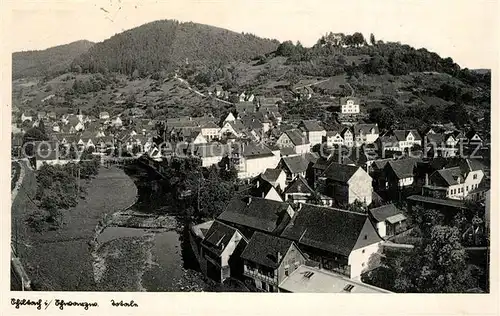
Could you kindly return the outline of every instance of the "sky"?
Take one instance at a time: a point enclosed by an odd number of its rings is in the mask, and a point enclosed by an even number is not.
[[[372,32],[378,40],[406,43],[417,48],[424,47],[444,57],[450,57],[462,67],[475,68],[496,68],[498,57],[498,4],[496,0],[348,0],[341,1],[333,0],[223,0],[219,1],[171,0],[38,0],[8,0],[11,14],[7,20],[11,27],[9,47],[11,51],[18,51],[42,49],[83,39],[99,42],[125,30],[150,22],[163,19],[176,19],[180,21],[189,21],[217,26],[240,32],[251,33],[263,37],[299,41],[306,46],[312,46],[320,36],[330,31],[351,34],[357,31],[361,32],[368,38]]]

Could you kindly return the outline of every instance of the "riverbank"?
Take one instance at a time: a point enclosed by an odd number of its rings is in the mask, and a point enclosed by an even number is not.
[[[41,290],[66,291],[97,291],[93,275],[93,259],[89,245],[89,242],[94,236],[96,226],[106,213],[110,215],[130,206],[135,202],[137,195],[137,189],[131,178],[127,176],[123,170],[116,167],[106,168],[101,167],[99,175],[88,184],[88,193],[85,200],[80,200],[77,206],[71,209],[63,211],[64,215],[64,224],[59,230],[40,233],[34,232],[28,229],[24,242],[26,246],[22,255],[27,265],[28,273]]]

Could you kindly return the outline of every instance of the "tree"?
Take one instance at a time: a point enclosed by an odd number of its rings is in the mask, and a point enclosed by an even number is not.
[[[359,32],[355,32],[352,36],[352,44],[356,46],[360,46],[364,44],[365,42],[365,40],[363,34]]]
[[[375,37],[373,33],[371,33],[370,36],[370,41],[371,45],[374,45],[372,46],[376,45],[376,42]]]

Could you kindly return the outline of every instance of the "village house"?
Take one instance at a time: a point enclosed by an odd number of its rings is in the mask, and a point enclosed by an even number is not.
[[[231,151],[231,145],[213,144],[206,144],[202,145],[194,146],[192,154],[200,159],[202,163],[201,162],[202,167],[208,168],[213,165],[216,165],[221,162],[223,158],[229,155]]]
[[[323,142],[326,143],[327,146],[331,148],[334,147],[338,147],[343,145],[344,143],[344,139],[343,139],[339,130],[329,130],[323,138]]]
[[[306,203],[311,201],[311,199],[315,194],[314,190],[310,187],[304,177],[299,175],[288,185],[284,191],[285,201],[292,203]]]
[[[359,114],[360,112],[360,102],[359,98],[355,97],[344,97],[340,99],[341,114]]]
[[[65,155],[59,150],[59,146],[55,143],[51,143],[51,144],[47,146],[43,145],[35,145],[34,156],[34,165],[36,170],[38,170],[44,165],[63,165],[67,164],[71,162],[78,162],[77,160],[71,159],[66,155]]]
[[[282,169],[278,168],[267,168],[260,176],[261,178],[267,181],[273,185],[277,190],[282,191],[285,189],[286,185],[286,174]]]
[[[298,268],[306,262],[306,258],[301,251],[293,241],[264,233],[256,232],[250,240],[247,246],[241,255],[244,263],[244,276],[252,280],[252,283],[258,290],[266,292],[278,292],[278,286],[281,282]]]
[[[421,146],[422,139],[418,131],[414,130],[394,130],[386,133],[383,138],[379,148],[383,150],[392,151],[402,151],[406,149],[411,148],[415,146]]]
[[[289,203],[248,196],[246,197],[236,197],[231,200],[226,207],[223,213],[218,216],[218,220],[238,229],[243,233],[245,237],[249,238],[257,231],[276,235],[280,234],[293,216],[294,212]]]
[[[333,208],[308,204],[301,204],[301,208],[287,226],[281,236],[295,241],[302,251],[309,255],[309,259],[318,262],[321,268],[332,271],[356,279],[367,269],[371,256],[379,251],[379,245],[383,241],[366,214],[357,213]]]
[[[235,109],[237,114],[240,115],[247,113],[252,113],[256,112],[256,106],[253,102],[241,101],[240,102],[235,104]]]
[[[355,146],[359,147],[360,146],[367,144],[371,144],[375,143],[379,136],[379,129],[377,124],[373,124],[358,124],[354,125],[353,129],[354,133]]]
[[[358,166],[339,164],[334,162],[329,165],[320,177],[324,183],[324,188],[322,193],[334,199],[337,205],[346,205],[354,203],[356,200],[366,204],[367,206],[371,204],[373,191],[372,183],[372,179],[365,170]]]
[[[455,157],[458,150],[457,145],[459,140],[454,137],[453,133],[444,134],[438,133],[434,133],[431,129],[423,138],[422,145],[423,150],[424,148],[424,155],[429,158],[443,157],[446,158],[451,157]]]
[[[343,140],[343,145],[347,147],[353,147],[354,145],[354,135],[350,127],[344,127],[340,134]]]
[[[242,138],[245,134],[246,128],[243,124],[241,120],[236,120],[232,121],[225,121],[223,125],[219,132],[219,138],[224,139],[222,138],[227,138],[228,136],[232,136],[238,138]]]
[[[397,209],[394,204],[388,204],[375,208],[369,210],[369,216],[374,226],[375,226],[380,237],[385,238],[391,237],[400,233],[407,229],[407,221],[406,217],[401,210]]]
[[[33,121],[33,116],[31,115],[27,115],[29,114],[22,113],[21,117],[21,121],[23,122],[28,121]]]
[[[395,190],[400,190],[406,187],[412,186],[415,182],[417,163],[422,160],[414,158],[404,158],[406,159],[392,160],[387,162],[384,168],[385,184],[384,189]]]
[[[232,160],[238,171],[238,178],[242,179],[246,179],[254,177],[260,174],[269,168],[274,168],[278,165],[280,158],[279,154],[272,151],[263,144],[250,142],[251,143],[245,144],[238,150],[234,150],[232,153]]]
[[[285,171],[287,184],[293,180],[298,176],[305,177],[310,161],[303,155],[299,155],[297,156],[293,156],[285,157],[281,158],[280,163],[279,161],[278,167]]]
[[[483,144],[483,140],[481,136],[476,132],[474,130],[470,130],[472,131],[467,132],[465,136],[468,145],[481,145]]]
[[[299,123],[298,128],[301,129],[306,136],[308,140],[311,147],[317,144],[321,144],[324,136],[326,136],[326,130],[315,120],[303,120]]]
[[[121,127],[123,125],[122,118],[121,120],[120,116],[118,116],[114,118],[111,121],[111,125],[115,127]]]
[[[215,220],[206,233],[204,238],[201,243],[200,259],[200,267],[203,273],[211,279],[222,283],[228,278],[241,276],[243,269],[243,264],[239,257],[246,246],[248,241],[239,230],[225,224],[219,221]]]
[[[310,151],[310,144],[306,137],[302,134],[300,130],[296,129],[291,129],[283,132],[279,137],[276,143],[280,148],[286,147],[290,147],[294,148],[295,153],[300,154],[304,154]]]
[[[211,122],[206,122],[208,123],[203,124],[200,129],[202,136],[209,142],[213,141],[218,139],[220,134],[220,129],[215,123]]]
[[[333,273],[327,270],[305,265],[301,265],[279,284],[279,292],[290,293],[365,293],[369,294],[386,293],[392,293],[392,292],[358,281],[346,277],[339,274]]]
[[[258,176],[251,181],[251,187],[248,192],[251,196],[272,200],[280,202],[284,202],[282,198],[276,189],[272,184],[267,181],[263,179],[261,175]]]
[[[299,87],[294,89],[296,99],[301,100],[308,100],[312,98],[313,92],[312,88],[308,86],[303,86],[305,87]]]
[[[47,118],[52,120],[56,120],[57,119],[57,115],[55,111],[51,111],[47,113]]]
[[[479,188],[484,176],[483,165],[475,159],[464,159],[460,161],[459,166],[440,169],[435,171],[426,178],[426,182],[423,188],[423,195],[443,199],[465,199],[469,194],[471,192]]]
[[[39,111],[37,114],[38,121],[39,120],[45,120],[47,117],[47,113],[44,111]]]
[[[109,112],[103,111],[104,112],[100,112],[99,115],[99,119],[102,120],[106,120],[110,119],[110,117]]]

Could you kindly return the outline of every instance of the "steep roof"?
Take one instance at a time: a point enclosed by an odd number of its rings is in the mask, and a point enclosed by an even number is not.
[[[438,170],[431,175],[432,180],[435,185],[440,186],[450,186],[458,184],[458,180],[461,176],[461,172],[460,167],[451,167],[453,168],[449,168]]]
[[[266,180],[270,182],[274,182],[278,180],[279,175],[283,172],[282,169],[274,168],[276,169],[267,168],[263,174],[261,175],[264,180]]]
[[[284,132],[290,139],[292,143],[296,146],[299,145],[303,145],[308,143],[308,142],[307,138],[303,135],[301,131],[297,129],[291,129]]]
[[[242,259],[248,260],[267,267],[274,269],[278,268],[282,261],[285,255],[293,244],[291,240],[270,235],[259,232],[256,232],[252,237],[241,255]],[[277,257],[279,252],[281,257]]]
[[[360,167],[356,166],[341,164],[334,162],[327,167],[328,168],[324,171],[323,176],[326,177],[332,180],[341,182],[346,183],[353,176],[355,172],[357,172]]]
[[[305,156],[299,155],[301,156],[295,156],[283,157],[282,160],[284,164],[292,174],[302,173],[306,171],[308,167],[309,163],[309,161]]]
[[[248,102],[244,101],[246,102],[240,102],[235,105],[237,114],[238,113],[247,113],[254,112],[256,111],[256,107],[254,103],[252,102]]]
[[[421,137],[417,130],[413,129],[409,130],[393,130],[392,133],[396,138],[399,141],[405,141],[409,133],[411,132],[414,137],[415,140],[421,140]]]
[[[314,194],[314,190],[310,187],[305,179],[300,175],[292,181],[287,187],[284,192],[286,194],[300,193],[307,194]]]
[[[393,204],[389,204],[374,208],[369,210],[369,211],[373,218],[378,222],[382,222],[386,220],[388,218],[402,213],[402,211],[396,208],[397,207]]]
[[[412,158],[407,158],[409,159],[392,160],[387,162],[387,163],[386,167],[391,169],[395,172],[394,173],[398,179],[402,179],[412,177],[416,174],[415,173],[414,171],[417,163],[417,160]]]
[[[219,256],[220,256],[225,249],[228,245],[230,241],[233,236],[238,230],[223,223],[219,221],[215,220],[205,235],[206,236],[202,242],[202,246],[203,246]]]
[[[299,127],[302,127],[305,131],[309,132],[324,131],[325,129],[321,126],[317,120],[302,120],[299,125]]]
[[[360,134],[360,130],[363,134],[371,134],[371,130],[373,129],[374,130],[374,134],[379,134],[379,129],[377,124],[358,124],[353,127],[354,131],[355,136],[356,135]]]
[[[259,143],[259,144],[253,142],[249,142],[251,143],[246,144],[243,149],[243,156],[247,158],[258,158],[272,156],[274,155],[272,151],[263,144]]]
[[[255,197],[261,197],[263,198],[274,188],[272,184],[266,180],[265,180],[260,176],[256,177],[252,181],[253,186],[251,187],[249,191],[250,195],[254,196]]]
[[[303,204],[302,208],[297,213],[282,234],[282,237],[288,238],[300,244],[316,248],[322,250],[348,256],[357,244],[359,238],[365,227],[371,231],[365,231],[367,239],[364,241],[367,245],[381,241],[381,239],[375,231],[372,225],[366,226],[368,219],[367,215],[333,208],[307,204]]]
[[[347,101],[352,100],[354,101],[354,103],[359,105],[360,103],[360,99],[357,97],[343,97],[341,98],[340,99],[340,104],[343,105],[347,104]]]
[[[233,198],[226,207],[224,212],[218,217],[219,220],[248,227],[257,230],[273,233],[280,227],[280,225],[291,220],[286,210],[290,207],[288,203],[275,201],[256,197],[246,197],[242,198]]]

